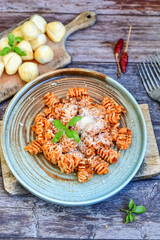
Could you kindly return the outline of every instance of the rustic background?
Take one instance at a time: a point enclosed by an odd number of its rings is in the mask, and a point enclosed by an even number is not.
[[[38,13],[45,17],[47,21],[59,20],[66,24],[74,17],[81,12],[87,10],[94,11],[98,14],[97,23],[92,27],[86,30],[80,31],[71,36],[67,42],[67,49],[73,58],[73,62],[66,67],[79,67],[92,69],[108,75],[116,79],[131,92],[139,103],[148,103],[155,133],[159,149],[160,149],[160,104],[148,98],[139,77],[136,63],[142,60],[151,53],[156,52],[160,52],[160,1],[152,0],[145,1],[139,0],[94,0],[67,0],[63,1],[47,0],[16,1],[10,0],[0,0],[0,32],[35,13]],[[30,194],[23,197],[9,197],[3,188],[2,176],[0,172],[0,238],[28,239],[35,238],[40,239],[44,238],[59,239],[145,239],[160,239],[160,176],[147,180],[131,182],[118,194],[102,203],[91,206],[74,208],[55,205],[45,202],[35,197]],[[116,66],[113,54],[114,45],[118,39],[122,37],[126,40],[130,23],[133,25],[128,53],[129,55],[129,65],[126,74],[121,77],[121,79],[117,79],[116,72]],[[141,215],[137,215],[134,223],[126,225],[124,223],[125,214],[119,211],[120,207],[126,208],[131,196],[134,199],[135,203],[145,205],[148,211]],[[10,99],[0,104],[0,119],[2,119],[6,108]],[[108,226],[107,230],[104,226]]]

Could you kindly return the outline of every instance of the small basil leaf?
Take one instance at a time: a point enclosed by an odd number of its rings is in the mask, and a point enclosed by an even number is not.
[[[64,126],[62,122],[59,120],[54,120],[53,122],[54,126],[58,129],[64,129],[65,131],[66,127],[67,126]]]
[[[8,40],[8,45],[11,47],[15,46],[14,45],[14,43],[9,41]]]
[[[134,215],[130,212],[129,216],[131,224],[134,220]]]
[[[21,42],[23,39],[20,37],[16,37],[15,40],[17,42]]]
[[[58,142],[62,136],[64,131],[61,130],[57,132],[52,141],[54,143]]]
[[[129,204],[129,209],[132,209],[133,205],[134,207],[134,202],[132,198],[131,197]]]
[[[27,54],[18,47],[14,47],[16,53],[20,55],[21,56],[26,56]]]
[[[70,131],[67,127],[65,130],[65,133],[68,138],[73,138],[73,134],[71,129]]]
[[[8,47],[4,47],[6,48],[3,48],[0,54],[2,56],[6,55],[10,52],[10,48]]]
[[[75,141],[75,142],[79,143],[80,139],[79,135],[76,131],[72,130],[73,138]]]
[[[146,212],[146,208],[143,206],[137,206],[135,210],[133,212],[137,214],[141,214],[145,212]]]
[[[126,219],[125,224],[129,223],[130,218],[128,214],[126,217]]]
[[[83,118],[81,116],[77,116],[75,117],[74,117],[69,121],[68,126],[74,126],[77,122],[81,120]]]
[[[11,46],[12,47],[14,43],[15,39],[14,35],[12,34],[14,33],[10,33],[8,36],[8,42],[9,46]]]
[[[134,204],[133,206],[132,213],[136,208],[136,204]]]

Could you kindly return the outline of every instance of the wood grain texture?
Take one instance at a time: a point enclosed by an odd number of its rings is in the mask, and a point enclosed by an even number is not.
[[[147,148],[144,160],[139,170],[133,180],[138,180],[150,178],[154,176],[157,176],[160,172],[160,159],[157,145],[152,125],[149,112],[148,105],[146,104],[141,104],[140,107],[143,113],[146,122],[148,139],[147,140]],[[5,190],[11,195],[23,195],[28,194],[27,190],[24,189],[16,179],[10,171],[4,158],[2,150],[0,145],[0,157],[2,170],[2,174],[4,186]],[[0,120],[0,135],[1,133],[1,124],[2,122]]]
[[[50,46],[52,50],[53,48],[54,57],[53,61],[50,62],[46,64],[40,64],[33,60],[33,61],[30,62],[36,62],[38,65],[40,75],[46,72],[52,71],[54,69],[61,68],[70,63],[71,61],[71,57],[68,53],[65,48],[65,43],[68,36],[74,32],[91,26],[95,23],[96,19],[96,14],[93,12],[91,12],[87,11],[89,12],[84,12],[80,14],[68,24],[66,26],[66,33],[63,38],[61,42],[57,43],[52,42],[47,36],[47,40],[46,45]],[[24,86],[25,82],[21,79],[18,73],[18,72],[13,75],[9,75],[4,71],[1,77],[0,78],[0,102],[5,101],[3,100],[7,99],[12,96],[20,89]],[[0,38],[5,37],[16,28],[20,25],[21,25],[26,21],[30,19],[25,19],[25,20],[13,26],[0,34]]]
[[[118,81],[129,90],[139,103],[147,103],[149,106],[151,118],[159,150],[160,148],[160,104],[150,99],[146,93],[140,79],[135,62],[143,60],[151,51],[160,51],[159,46],[160,39],[159,30],[159,22],[160,2],[157,0],[149,0],[145,1],[139,0],[102,0],[96,1],[92,0],[86,1],[71,0],[59,1],[54,0],[42,1],[28,0],[24,1],[0,0],[0,32],[8,28],[34,13],[39,13],[46,17],[48,21],[59,20],[66,24],[82,11],[90,10],[98,12],[97,24],[92,27],[93,34],[88,30],[77,32],[68,39],[66,48],[73,57],[73,63],[67,67],[76,67],[87,68],[107,74]],[[50,204],[34,197],[30,194],[25,196],[17,197],[9,197],[5,191],[3,186],[1,168],[0,166],[0,238],[11,239],[55,239],[138,239],[160,239],[160,223],[159,219],[160,207],[160,175],[149,180],[138,181],[130,182],[119,194],[104,202],[91,206],[76,208],[64,207]],[[134,26],[131,37],[131,45],[129,45],[129,61],[134,63],[128,66],[127,73],[118,79],[116,75],[116,65],[114,62],[113,50],[115,42],[121,37],[126,37],[127,30],[131,21]],[[148,211],[141,215],[136,215],[136,221],[132,224],[124,225],[125,214],[118,211],[120,207],[126,208],[131,196],[137,205],[145,205]],[[2,118],[10,99],[0,104],[0,120]],[[78,45],[78,50],[73,48]],[[23,219],[19,216],[23,213]],[[104,228],[107,224],[108,229]]]
[[[29,196],[21,197],[8,197],[4,191],[1,182],[2,182],[0,177],[0,236],[2,238],[8,238],[23,239],[27,238],[64,239],[141,239],[160,239],[160,230],[159,215],[157,211],[160,207],[160,195],[158,194],[160,190],[160,181],[156,182],[152,180],[133,182],[129,183],[118,195],[113,196],[111,201],[110,199],[98,204],[90,206],[74,208],[75,207],[64,207],[48,203],[34,197]],[[137,215],[134,224],[125,225],[124,223],[126,214],[119,211],[120,207],[127,208],[130,197],[132,197],[137,205],[143,205],[147,207],[147,212],[141,215]],[[108,229],[104,228],[108,225]]]
[[[122,14],[131,15],[129,14],[144,15],[159,15],[160,7],[159,1],[153,0],[149,0],[145,1],[141,0],[120,0],[122,1],[116,0],[101,0],[97,1],[89,0],[87,2],[84,0],[79,1],[75,0],[65,1],[61,1],[57,2],[56,0],[52,0],[44,1],[42,0],[38,1],[38,5],[36,0],[31,0],[21,1],[15,0],[17,1],[6,1],[4,5],[4,0],[0,0],[0,11],[3,12],[27,12],[32,13],[30,12],[49,13],[51,12],[56,13],[78,13],[84,11],[96,10],[98,14],[115,14],[117,15]]]

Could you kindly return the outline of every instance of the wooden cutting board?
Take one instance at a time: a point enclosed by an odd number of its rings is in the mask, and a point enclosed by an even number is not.
[[[62,68],[63,67],[71,62],[71,57],[67,51],[66,52],[65,44],[66,40],[70,34],[74,32],[91,26],[95,23],[96,19],[96,13],[87,11],[82,13],[75,18],[75,19],[65,26],[66,28],[66,33],[64,37],[61,42],[57,43],[52,42],[47,36],[47,42],[46,44],[50,46],[53,50],[54,54],[54,58],[53,61],[43,65],[42,64],[38,64],[40,74],[51,71],[58,68]],[[26,84],[23,80],[21,80],[18,73],[17,73],[13,75],[9,75],[4,72],[0,78],[0,102],[1,102],[15,94],[20,88]],[[21,25],[26,21],[30,19],[31,18],[28,18],[5,31],[0,34],[0,38],[7,36],[8,36],[9,33],[13,31],[13,29]]]
[[[133,180],[139,180],[143,179],[150,178],[159,174],[160,174],[160,161],[158,149],[153,129],[149,112],[148,105],[146,104],[141,104],[140,107],[143,113],[146,122],[147,128],[147,133],[148,137],[147,142],[147,147],[145,157],[143,162],[139,170]],[[9,169],[2,153],[1,144],[0,145],[0,155],[2,170],[3,181],[5,190],[11,195],[21,195],[28,194],[28,191],[24,189],[12,174]],[[0,127],[1,125],[1,120],[0,122]]]

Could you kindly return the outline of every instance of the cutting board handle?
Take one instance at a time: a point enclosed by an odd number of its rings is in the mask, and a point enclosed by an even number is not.
[[[96,14],[95,12],[87,11],[85,12],[84,12],[80,14],[75,18],[67,25],[66,24],[66,28],[65,41],[67,37],[74,32],[82,29],[87,28],[93,25],[96,21]]]

